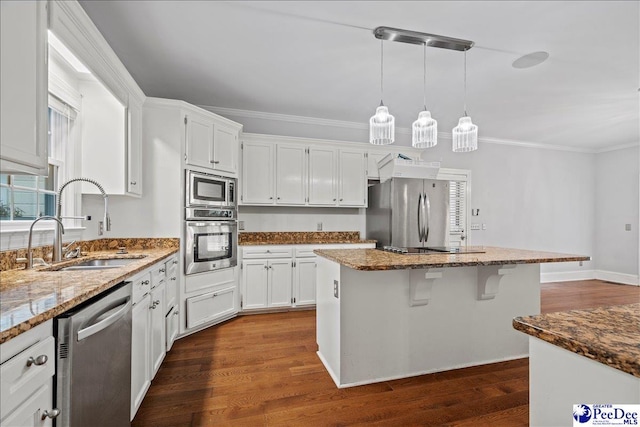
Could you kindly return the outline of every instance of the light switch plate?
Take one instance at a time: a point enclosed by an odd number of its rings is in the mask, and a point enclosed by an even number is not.
[[[317,225],[317,231],[322,231],[323,229],[323,224],[322,222],[318,222]]]
[[[334,280],[334,296],[335,298],[339,298],[339,284],[338,280]]]
[[[245,224],[243,220],[239,221],[238,222],[238,229],[241,231],[245,229]]]
[[[631,224],[625,224],[625,231],[631,231]]]

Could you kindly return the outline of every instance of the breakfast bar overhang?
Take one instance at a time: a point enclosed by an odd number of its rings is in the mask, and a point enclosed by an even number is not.
[[[483,253],[457,254],[403,255],[372,249],[334,250],[317,250],[317,332],[318,355],[338,387],[342,388],[524,357],[528,356],[528,339],[511,327],[513,317],[540,314],[540,263],[583,261],[591,259],[586,256],[490,247],[482,247]]]

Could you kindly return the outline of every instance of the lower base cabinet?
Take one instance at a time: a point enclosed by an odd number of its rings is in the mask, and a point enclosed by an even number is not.
[[[50,382],[42,386],[8,416],[2,420],[1,425],[9,427],[14,426],[26,427],[37,426],[43,427],[48,426],[52,426],[53,421],[48,415],[48,411],[45,415],[46,410],[52,407],[53,401],[53,392]]]
[[[177,306],[173,306],[167,315],[165,319],[166,335],[166,351],[168,352],[171,348],[178,334],[179,330],[179,312]]]
[[[166,354],[166,331],[165,327],[166,323],[165,313],[164,309],[166,305],[165,296],[165,283],[163,281],[152,290],[150,295],[151,299],[150,306],[150,324],[151,334],[150,341],[151,363],[151,379],[155,376]]]
[[[306,258],[297,258],[294,262],[294,306],[315,305],[316,303],[316,256]]]
[[[236,297],[236,287],[232,286],[190,298],[186,299],[187,319],[187,328],[196,328],[219,319],[225,318],[236,313],[235,303]]]
[[[130,418],[133,419],[146,393],[150,386],[150,359],[150,315],[149,317],[150,297],[148,293],[139,301],[134,303],[132,310],[132,339],[131,350],[132,354],[131,391],[131,411]]]

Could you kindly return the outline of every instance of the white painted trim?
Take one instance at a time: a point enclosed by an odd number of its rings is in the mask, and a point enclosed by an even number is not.
[[[578,271],[555,272],[543,273],[540,274],[540,283],[561,282],[583,280],[588,280],[595,279],[596,275],[595,270],[582,270]]]
[[[364,385],[401,379],[412,377],[425,375],[452,370],[484,365],[526,358],[530,355],[527,353],[524,354],[503,358],[492,359],[484,361],[480,363],[474,363],[458,364],[440,369],[416,372],[411,374],[410,376],[402,375],[393,376],[378,378],[371,380],[367,380],[343,384],[339,385],[334,378],[334,381],[339,388],[347,388]],[[325,367],[333,379],[332,373],[325,363]],[[324,359],[320,357],[322,361],[324,365]],[[319,351],[318,354],[320,356]]]
[[[177,108],[190,111],[207,116],[212,116],[221,123],[228,125],[235,129],[242,130],[243,125],[234,121],[198,106],[191,104],[181,100],[165,99],[163,98],[147,97],[144,103],[144,107],[153,108]]]
[[[318,350],[316,353],[319,358],[327,371],[334,382],[338,388],[342,388],[345,386],[341,386],[339,382],[339,378],[331,368],[329,364],[326,360],[322,353]]]
[[[622,284],[640,286],[639,280],[637,275],[628,274],[608,271],[600,270],[595,270],[595,279],[602,280]]]
[[[199,107],[217,114],[266,120],[271,120],[303,124],[345,128],[360,130],[368,130],[368,124],[363,123],[292,115],[238,109],[204,105],[199,105]],[[634,144],[608,148],[597,149],[548,144],[488,137],[479,137],[479,143],[494,144],[562,151],[585,153],[589,154],[625,148],[635,145]],[[437,137],[447,140],[452,140],[452,134],[448,132],[439,132]],[[412,131],[408,128],[404,128],[396,127],[396,133],[410,135]]]

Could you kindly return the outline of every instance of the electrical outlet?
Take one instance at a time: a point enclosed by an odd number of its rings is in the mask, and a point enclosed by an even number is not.
[[[631,224],[625,224],[625,231],[631,231]]]
[[[100,236],[104,234],[104,225],[103,221],[99,221],[98,224],[98,235]]]
[[[334,296],[335,298],[339,298],[339,284],[338,280],[334,280]]]
[[[244,220],[240,220],[242,221],[238,221],[238,229],[241,231],[245,229],[245,224]]]
[[[480,230],[480,224],[476,223],[472,223],[471,226],[471,230]]]
[[[317,231],[322,231],[323,229],[323,224],[322,222],[318,222],[317,225]]]
[[[483,223],[482,226],[482,230],[486,230],[487,228],[487,227],[486,223]]]

